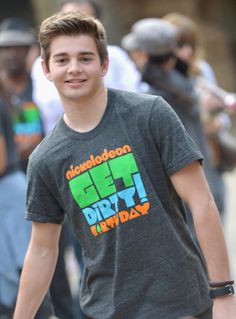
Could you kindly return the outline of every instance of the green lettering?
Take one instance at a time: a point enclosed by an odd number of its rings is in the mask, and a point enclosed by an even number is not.
[[[98,191],[102,199],[116,192],[116,188],[114,184],[112,176],[108,166],[107,162],[97,166],[90,170],[90,173]]]
[[[86,172],[81,175],[74,178],[69,181],[69,186],[72,194],[75,200],[80,207],[81,209],[91,205],[100,199],[98,194],[93,184],[93,182],[88,172]]]
[[[126,187],[134,186],[134,182],[132,176],[134,173],[138,172],[138,168],[137,167],[136,162],[132,153],[129,153],[129,154],[122,156],[116,158],[109,161],[109,165],[112,173],[113,178],[116,179],[122,178]]]

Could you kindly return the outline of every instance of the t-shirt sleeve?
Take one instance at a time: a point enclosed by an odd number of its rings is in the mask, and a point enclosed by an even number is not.
[[[46,167],[43,168],[43,164],[39,166],[39,161],[35,164],[33,160],[30,160],[28,166],[27,174],[28,184],[26,203],[27,208],[26,215],[26,219],[33,221],[48,223],[63,224],[65,214],[63,209],[59,202],[56,192],[50,184],[50,176],[47,172]]]
[[[151,128],[161,159],[164,168],[168,176],[169,176],[180,170],[196,160],[202,161],[204,157],[190,136],[185,129],[182,123],[177,115],[170,105],[163,100],[160,96],[155,101],[153,105],[151,116]]]

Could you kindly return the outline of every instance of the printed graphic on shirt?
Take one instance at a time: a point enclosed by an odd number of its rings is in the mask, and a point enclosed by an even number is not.
[[[32,140],[34,138],[37,142],[40,137],[41,139],[42,135],[42,126],[40,117],[40,113],[37,107],[34,103],[30,101],[31,102],[25,102],[19,106],[15,106],[14,109],[13,122],[15,134],[15,139],[17,143],[28,140],[29,136]]]
[[[94,236],[98,236],[115,228],[121,223],[125,223],[148,214],[150,206],[144,186],[131,148],[128,144],[114,150],[105,149],[101,155],[95,156],[91,154],[88,160],[78,165],[71,165],[69,170],[66,173],[66,177],[69,182],[70,190],[74,199],[80,208],[90,228],[91,232]]]

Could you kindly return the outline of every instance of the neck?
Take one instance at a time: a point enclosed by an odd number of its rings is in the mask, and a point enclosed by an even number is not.
[[[61,97],[62,103],[65,111],[64,118],[65,123],[72,129],[79,132],[88,132],[95,128],[99,123],[105,111],[107,104],[107,91],[104,86],[93,95],[88,98],[88,97],[75,101],[63,101],[63,97]]]

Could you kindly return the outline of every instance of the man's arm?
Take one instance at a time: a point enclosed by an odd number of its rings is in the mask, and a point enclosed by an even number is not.
[[[218,211],[215,204],[214,200],[210,191],[200,163],[196,161],[178,172],[171,176],[171,181],[175,189],[184,202],[186,202],[192,212],[195,229],[199,243],[207,264],[209,275],[210,282],[222,282],[232,280],[229,267],[229,262],[226,245]],[[217,297],[214,302],[213,314],[215,319],[226,318],[231,319],[235,318],[236,310],[236,300],[234,296],[225,296],[223,297]]]
[[[62,226],[55,224],[33,222],[31,239],[25,259],[23,269],[21,276],[20,284],[15,312],[13,319],[33,319],[48,289],[54,272],[58,254],[58,243]]]

